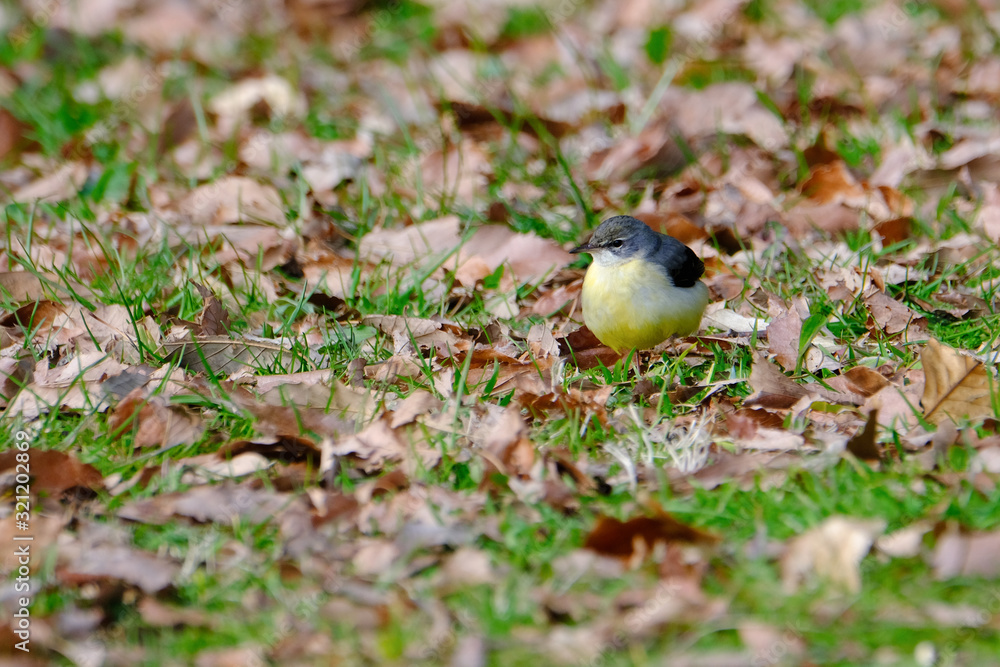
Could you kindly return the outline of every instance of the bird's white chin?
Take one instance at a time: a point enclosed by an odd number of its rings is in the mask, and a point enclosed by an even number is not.
[[[594,264],[602,268],[609,268],[619,266],[629,261],[629,258],[620,257],[608,250],[603,248],[591,251]]]

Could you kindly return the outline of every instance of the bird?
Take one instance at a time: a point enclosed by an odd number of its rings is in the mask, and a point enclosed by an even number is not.
[[[673,335],[688,335],[697,331],[709,299],[708,288],[700,279],[704,272],[704,263],[691,249],[673,237],[655,231],[633,216],[619,215],[603,221],[595,230],[588,241],[570,250],[571,253],[589,253],[594,258],[586,273],[582,289],[582,306],[585,323],[601,342],[619,354],[629,351],[651,348]]]

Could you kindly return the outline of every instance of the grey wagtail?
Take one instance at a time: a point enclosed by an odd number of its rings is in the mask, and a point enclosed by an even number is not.
[[[653,347],[672,335],[689,335],[697,330],[709,299],[708,288],[698,279],[704,274],[704,264],[692,250],[673,237],[654,231],[641,221],[629,216],[615,216],[601,223],[587,242],[572,249],[571,253],[587,252],[594,258],[586,273],[582,290],[582,304],[585,323],[600,341],[618,352]]]

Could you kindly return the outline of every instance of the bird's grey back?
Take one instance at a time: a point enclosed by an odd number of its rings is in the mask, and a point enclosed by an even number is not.
[[[704,272],[704,263],[691,249],[676,239],[664,234],[650,230],[651,234],[656,237],[655,241],[649,244],[650,249],[647,259],[662,268],[675,286],[680,287],[693,287]]]

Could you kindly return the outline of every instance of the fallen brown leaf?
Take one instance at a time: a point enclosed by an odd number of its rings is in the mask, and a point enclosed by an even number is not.
[[[808,393],[806,389],[789,378],[772,363],[761,357],[757,357],[754,361],[749,380],[749,384],[754,393],[742,402],[745,407],[759,406],[766,408],[789,409]]]
[[[8,155],[16,155],[32,143],[28,138],[29,134],[29,126],[23,123],[6,109],[0,109],[0,161]]]
[[[407,227],[373,230],[361,238],[358,248],[358,255],[362,260],[374,262],[387,261],[396,266],[403,266],[416,263],[432,255],[458,247],[461,243],[460,222],[458,216],[451,215]]]
[[[9,327],[18,326],[28,331],[39,330],[36,335],[44,337],[52,327],[55,319],[65,313],[65,307],[52,301],[42,300],[23,306],[0,319],[0,326]],[[33,274],[21,273],[13,274],[0,274],[1,279],[3,275],[12,276],[27,276],[34,278]],[[0,290],[7,289],[0,284]]]
[[[768,351],[786,371],[796,371],[800,350],[800,340],[802,329],[802,320],[796,308],[792,307],[784,314],[773,319],[767,329]]]
[[[880,236],[884,245],[892,245],[909,239],[911,235],[913,223],[912,218],[906,217],[899,217],[883,221],[876,224],[872,227],[872,231]]]
[[[41,176],[37,179],[23,186],[13,193],[11,201],[21,202],[44,201],[62,201],[76,196],[86,179],[87,171],[86,165],[81,162],[69,162],[49,173]]]
[[[57,577],[66,585],[76,585],[90,582],[110,580],[123,582],[136,586],[146,593],[154,593],[162,590],[173,584],[175,578],[180,570],[180,566],[168,560],[140,550],[122,546],[110,546],[99,545],[82,549],[75,559],[56,570]]]
[[[273,74],[260,77],[245,78],[216,94],[208,104],[210,111],[224,117],[220,122],[233,122],[253,109],[263,106],[277,117],[296,117],[305,113],[306,102],[302,93],[284,78]]]
[[[260,660],[260,656],[267,653],[265,645],[253,642],[248,645],[244,645],[236,647],[218,648],[205,648],[198,652],[196,659],[193,663],[194,667],[239,667],[252,664],[256,661]]]
[[[429,392],[423,391],[415,391],[400,403],[393,412],[390,425],[393,429],[414,422],[417,417],[439,409],[443,403]]]
[[[230,264],[239,264],[238,268],[231,272],[231,280],[241,278],[244,267],[268,271],[289,261],[294,243],[283,237],[279,227],[261,224],[199,224],[193,221],[188,224],[181,224],[170,227],[167,231],[170,236],[193,246],[205,247],[206,251],[215,250],[212,259],[220,265],[228,268]]]
[[[706,546],[711,545],[718,541],[718,537],[687,525],[679,521],[666,513],[660,512],[653,516],[642,516],[623,521],[610,517],[601,517],[584,542],[584,547],[602,555],[619,558],[634,567],[650,556],[671,543],[682,543]]]
[[[230,319],[226,308],[215,294],[209,289],[199,284],[190,281],[205,300],[205,305],[198,317],[198,327],[195,333],[200,337],[223,336],[229,332]]]
[[[253,525],[274,519],[291,501],[287,495],[261,489],[255,489],[245,484],[222,483],[218,484],[197,486],[189,490],[158,495],[148,499],[129,502],[117,512],[117,516],[132,521],[157,525],[161,525],[176,517],[183,517],[201,523],[210,521],[230,526],[237,519]]]
[[[547,317],[554,316],[568,306],[578,300],[582,289],[582,280],[579,279],[567,285],[562,285],[552,290],[542,291],[529,310],[531,314]]]
[[[921,352],[921,359],[926,379],[921,403],[925,418],[932,423],[938,424],[947,418],[956,421],[964,417],[975,419],[995,416],[993,398],[997,390],[996,378],[991,376],[982,363],[938,342],[931,338]]]
[[[57,497],[73,489],[95,490],[103,487],[103,477],[97,469],[90,465],[83,463],[73,455],[59,451],[30,448],[26,453],[13,449],[0,453],[0,473],[10,471],[25,472],[32,477],[31,490],[35,493],[40,492]],[[19,464],[16,457],[27,453],[29,463]]]
[[[167,400],[158,395],[148,396],[141,385],[123,399],[109,416],[108,427],[111,434],[120,435],[127,430],[134,431],[133,447],[138,448],[153,447],[170,448],[186,442],[191,443],[196,442],[203,432],[201,419],[181,406],[169,404]]]
[[[503,464],[508,475],[514,476],[524,479],[530,479],[536,458],[536,445],[528,437],[521,437],[504,448],[499,458]]]
[[[393,315],[369,315],[361,319],[362,323],[371,326],[392,337],[394,353],[398,355],[418,349],[432,348],[439,351],[444,356],[451,356],[457,352],[468,350],[471,344],[457,335],[458,327],[431,319],[408,317]]]
[[[270,438],[259,438],[252,440],[243,440],[231,442],[220,448],[216,453],[219,458],[224,459],[235,457],[247,452],[259,454],[270,460],[276,460],[284,464],[297,463],[307,463],[315,467],[319,465],[320,457],[320,449],[309,440],[295,435],[278,435]]]
[[[858,405],[861,401],[858,396],[847,393],[829,390],[816,383],[805,385],[800,384],[788,377],[773,363],[758,355],[754,360],[748,384],[755,392],[743,401],[743,407],[760,407],[772,409],[791,409],[808,395],[830,403],[850,405]]]
[[[585,370],[601,365],[611,368],[623,356],[609,347],[603,345],[587,327],[584,326],[560,339],[560,354],[564,356],[569,355],[579,369]]]
[[[194,109],[189,99],[186,98],[176,103],[164,121],[157,145],[157,155],[162,156],[168,151],[183,143],[192,136],[197,128],[197,117]]]
[[[34,364],[30,355],[19,355],[20,358],[0,358],[0,405],[6,405],[9,400],[15,397],[21,388],[31,383]]]
[[[869,328],[873,330],[880,330],[889,335],[894,335],[904,332],[906,340],[921,339],[927,337],[927,320],[909,307],[892,298],[883,292],[877,290],[864,298],[871,314],[872,321],[877,329]]]
[[[813,230],[818,229],[828,234],[841,234],[859,229],[859,212],[855,209],[840,203],[819,204],[806,200],[793,207],[784,213],[783,217],[785,224],[795,236],[802,237]]]
[[[410,480],[402,470],[395,470],[378,478],[373,485],[371,491],[371,498],[377,498],[386,495],[390,495],[399,491],[410,487]]]
[[[740,450],[775,451],[798,451],[803,449],[805,445],[805,439],[802,435],[783,428],[774,428],[758,427],[749,438],[734,437],[734,442]]]
[[[848,389],[857,393],[867,398],[889,385],[889,381],[880,373],[868,367],[859,365],[850,369],[843,374],[849,384]]]
[[[204,454],[185,458],[180,461],[184,468],[182,481],[187,484],[205,484],[230,479],[236,479],[244,477],[270,469],[276,462],[254,451],[247,451],[231,457],[221,457],[216,453]]]
[[[0,273],[0,295],[10,298],[12,302],[19,303],[43,299],[48,291],[43,284],[35,274],[23,271],[15,272],[6,271]]]
[[[864,400],[863,411],[878,411],[878,420],[880,425],[887,429],[895,429],[905,432],[918,423],[918,406],[920,388],[911,384],[901,387],[889,384]]]
[[[387,461],[398,461],[404,459],[410,450],[397,433],[390,425],[387,418],[381,418],[374,421],[359,433],[345,437],[334,443],[331,452],[338,456],[352,455],[364,461],[363,468],[369,472],[380,470]]]
[[[274,367],[281,359],[291,356],[289,348],[282,344],[268,339],[248,337],[237,339],[219,335],[192,336],[176,341],[163,341],[162,346],[169,357],[178,359],[183,366],[194,372],[206,372],[209,368],[213,374],[226,376],[244,369],[255,371]]]
[[[467,139],[458,146],[452,146],[443,150],[437,150],[426,153],[421,160],[417,177],[421,179],[423,186],[427,192],[446,197],[453,198],[457,201],[471,204],[485,195],[488,182],[488,176],[492,171],[492,165],[486,152],[479,143],[471,139]]]
[[[460,249],[458,261],[460,265],[475,258],[482,261],[491,273],[502,265],[509,268],[515,278],[521,282],[533,282],[569,263],[573,260],[573,256],[550,239],[544,239],[534,234],[518,233],[509,227],[501,225],[487,225],[477,228],[472,236]]]
[[[800,188],[804,195],[819,204],[844,203],[853,206],[861,206],[865,204],[866,194],[864,189],[849,172],[845,164],[841,159],[831,163],[819,165],[813,168],[809,176],[802,184]]]
[[[223,225],[228,223],[251,222],[264,222],[279,224],[285,220],[283,204],[279,194],[272,186],[263,185],[252,179],[238,176],[227,176],[194,189],[178,206],[181,213],[187,216],[197,225]]]
[[[238,386],[230,395],[236,405],[245,410],[255,417],[255,428],[259,433],[268,435],[313,433],[327,435],[335,435],[355,432],[355,427],[353,421],[341,418],[339,414],[328,413],[325,409],[310,407],[288,406],[279,406],[262,403],[257,396]]]
[[[534,377],[527,375],[514,378],[516,386],[522,378],[528,381],[527,386],[518,386],[523,392],[515,393],[515,397],[519,404],[536,414],[543,414],[551,410],[557,410],[569,413],[580,411],[587,415],[594,415],[602,424],[607,422],[606,404],[615,387],[611,385],[589,390],[581,390],[574,387],[565,390],[561,388],[545,393],[537,393],[537,384]]]
[[[331,379],[329,368],[319,372],[310,371],[279,376],[259,376],[258,387],[270,387],[258,393],[259,402],[266,406],[286,406],[298,409],[319,409],[340,416],[355,416],[367,418],[374,414],[377,404],[372,392],[363,388],[355,388]],[[320,383],[298,380],[322,374],[324,382]]]

